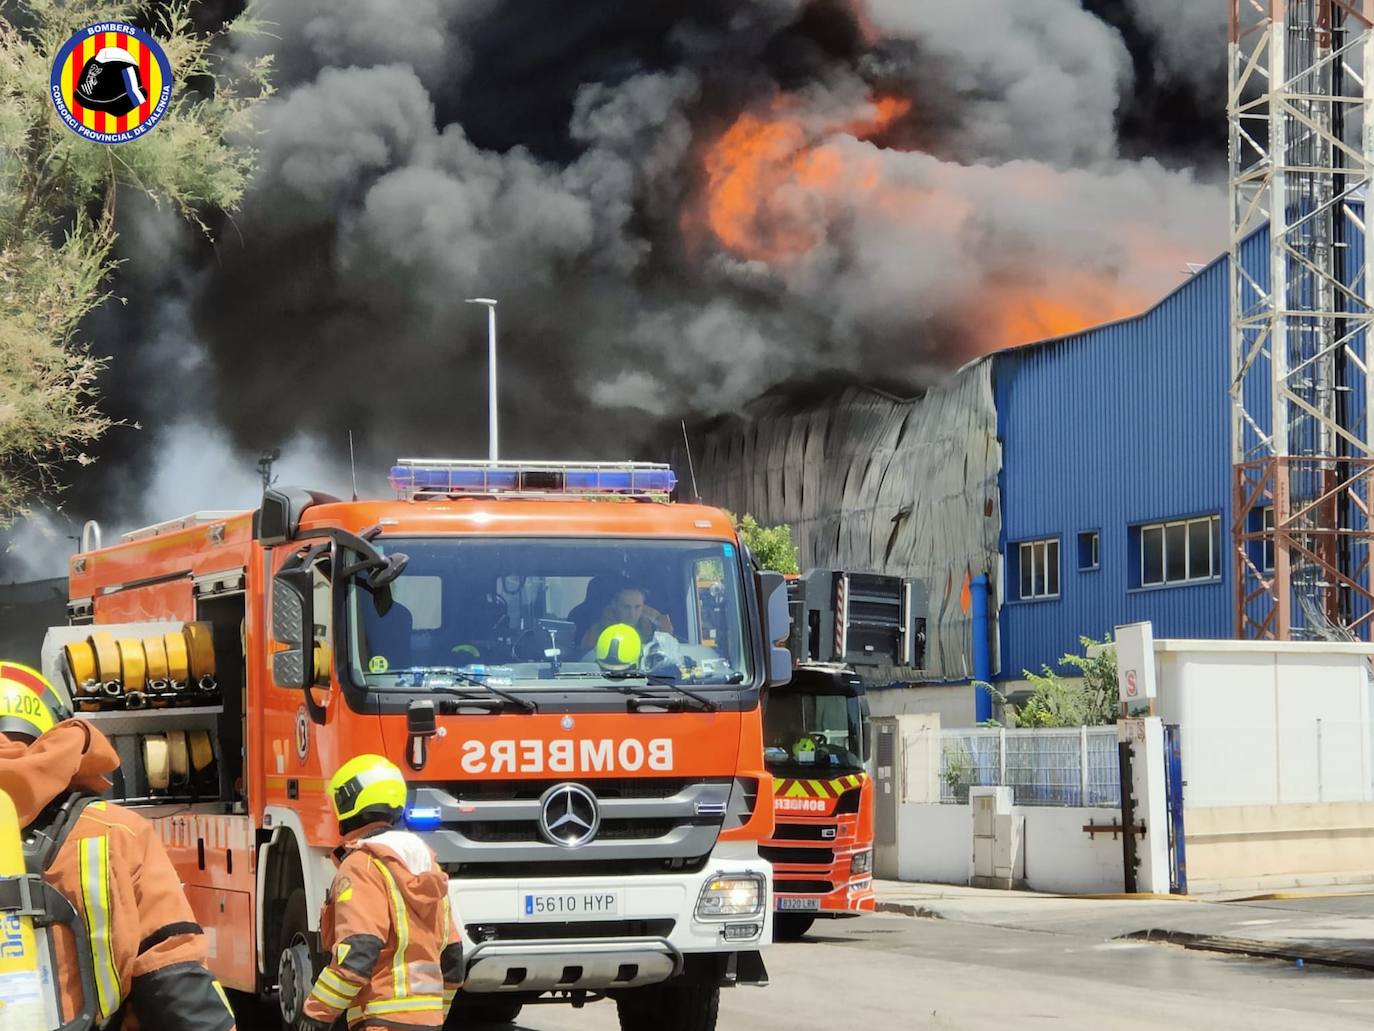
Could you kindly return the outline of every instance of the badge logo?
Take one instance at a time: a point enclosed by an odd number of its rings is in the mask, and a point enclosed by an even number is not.
[[[561,783],[547,790],[541,800],[539,827],[544,837],[549,843],[566,848],[578,848],[590,842],[596,835],[600,821],[599,809],[595,796],[586,788],[576,783]]]
[[[70,130],[85,139],[104,144],[117,144],[137,139],[152,129],[165,115],[170,101],[173,81],[171,65],[161,46],[144,31],[123,21],[98,22],[79,31],[60,48],[53,63],[50,80],[51,98],[61,119]]]

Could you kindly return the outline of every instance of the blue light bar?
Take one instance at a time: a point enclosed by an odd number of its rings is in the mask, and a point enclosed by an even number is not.
[[[390,471],[390,484],[403,498],[463,494],[589,495],[666,498],[676,486],[676,477],[670,466],[653,463],[627,462],[617,463],[489,462],[418,459],[401,459]]]
[[[433,830],[439,828],[442,823],[442,813],[438,807],[416,807],[408,810],[406,814],[406,823],[412,830]]]

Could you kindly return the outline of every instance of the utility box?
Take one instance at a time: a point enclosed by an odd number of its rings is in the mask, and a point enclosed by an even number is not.
[[[1024,816],[1015,812],[1013,806],[1013,789],[1009,787],[971,787],[970,802],[973,812],[973,887],[1009,889],[1024,887]]]
[[[898,853],[901,836],[902,806],[907,803],[928,804],[939,802],[940,742],[940,719],[938,714],[908,714],[896,716],[878,717],[873,720],[875,742],[872,772],[875,783],[875,842],[874,869],[877,878],[898,879]]]

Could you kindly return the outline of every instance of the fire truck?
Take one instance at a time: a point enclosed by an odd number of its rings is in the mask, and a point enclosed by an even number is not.
[[[644,463],[561,464],[405,459],[390,470],[395,500],[345,501],[303,489],[269,487],[255,512],[202,512],[139,530],[104,548],[95,539],[70,561],[69,626],[48,632],[44,670],[65,682],[77,709],[112,738],[123,760],[114,795],[155,819],[206,934],[212,969],[227,987],[276,1001],[286,1026],[296,1021],[320,964],[318,927],[339,836],[325,789],[346,758],[371,751],[391,757],[412,782],[405,821],[431,845],[449,875],[465,941],[466,985],[454,1012],[475,1020],[513,1020],[525,1003],[615,1000],[623,1029],[714,1028],[720,986],[767,983],[760,948],[772,939],[771,870],[757,846],[773,829],[772,779],[763,760],[760,693],[791,678],[786,585],[779,574],[758,571],[723,511],[668,501],[676,481],[669,467]],[[642,650],[636,661],[598,662],[597,634],[623,622],[639,628]]]
[[[797,940],[810,929],[816,919],[850,916],[876,908],[872,881],[875,789],[866,767],[871,758],[872,738],[866,685],[895,683],[921,666],[924,654],[924,619],[921,593],[915,581],[896,577],[813,569],[788,583],[793,626],[788,645],[796,663],[790,682],[767,689],[764,712],[765,760],[774,778],[775,829],[759,852],[774,865],[774,933],[777,940]]]

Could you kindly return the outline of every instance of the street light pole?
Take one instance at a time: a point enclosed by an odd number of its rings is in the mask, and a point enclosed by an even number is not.
[[[488,335],[489,351],[488,362],[489,426],[489,461],[495,463],[498,459],[498,419],[497,396],[496,320],[495,309],[498,301],[490,298],[469,298],[464,302],[486,305],[488,312]]]

